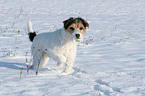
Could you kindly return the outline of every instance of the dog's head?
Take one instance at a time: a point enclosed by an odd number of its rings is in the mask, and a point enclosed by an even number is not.
[[[67,20],[63,21],[64,25],[64,29],[72,35],[73,39],[77,42],[79,42],[83,40],[83,37],[85,33],[86,29],[86,27],[90,27],[89,26],[88,22],[83,19],[79,17],[77,18],[72,17]]]

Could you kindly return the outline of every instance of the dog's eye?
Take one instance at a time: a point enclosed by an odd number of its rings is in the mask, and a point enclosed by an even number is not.
[[[84,29],[82,28],[84,27],[80,27],[80,30]]]
[[[69,28],[72,30],[74,30],[74,28],[72,27]]]

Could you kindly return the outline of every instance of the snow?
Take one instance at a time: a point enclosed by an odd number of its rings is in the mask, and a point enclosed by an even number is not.
[[[145,1],[143,0],[85,0],[27,0],[1,0],[0,3],[0,71],[0,96],[68,96],[145,96],[145,9]],[[82,17],[88,21],[91,27],[87,30],[84,41],[85,42],[78,45],[77,54],[76,60],[74,65],[72,74],[68,75],[64,75],[60,72],[64,69],[57,68],[55,62],[51,60],[48,63],[49,69],[40,69],[37,76],[36,74],[36,70],[30,70],[27,73],[27,66],[31,60],[31,54],[30,49],[32,43],[29,41],[27,33],[27,23],[30,19],[32,21],[34,29],[37,33],[49,32],[63,27],[62,21],[67,19],[72,16]]]

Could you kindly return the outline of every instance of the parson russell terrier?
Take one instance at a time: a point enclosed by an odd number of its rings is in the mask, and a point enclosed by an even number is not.
[[[83,19],[79,17],[77,18],[71,17],[67,20],[63,21],[64,25],[64,28],[60,29],[57,30],[53,32],[43,33],[38,35],[33,31],[31,21],[28,22],[29,36],[30,41],[34,42],[33,43],[31,47],[31,50],[33,58],[33,65],[30,67],[34,69],[40,68],[44,68],[47,63],[49,59],[50,58],[57,62],[57,66],[61,68],[63,65],[64,64],[65,64],[65,68],[64,72],[67,74],[70,74],[71,72],[72,67],[76,56],[76,47],[77,43],[83,41],[83,37],[85,33],[86,29],[86,27],[90,27],[89,26],[88,22]]]

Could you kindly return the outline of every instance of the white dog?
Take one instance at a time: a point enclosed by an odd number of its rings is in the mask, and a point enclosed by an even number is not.
[[[36,33],[33,31],[31,22],[30,21],[28,22],[29,32],[29,38],[33,43],[31,49],[33,57],[33,65],[30,67],[35,69],[38,68],[42,68],[46,65],[49,58],[50,58],[57,62],[57,66],[60,67],[62,67],[65,62],[65,68],[64,72],[67,74],[70,74],[71,72],[72,67],[76,56],[76,48],[77,42],[81,42],[85,33],[86,27],[89,27],[89,25],[84,19],[80,18],[81,17],[75,18],[72,17],[67,20],[63,21],[64,25],[64,28],[60,29],[57,30],[53,32],[43,33],[36,36]]]

